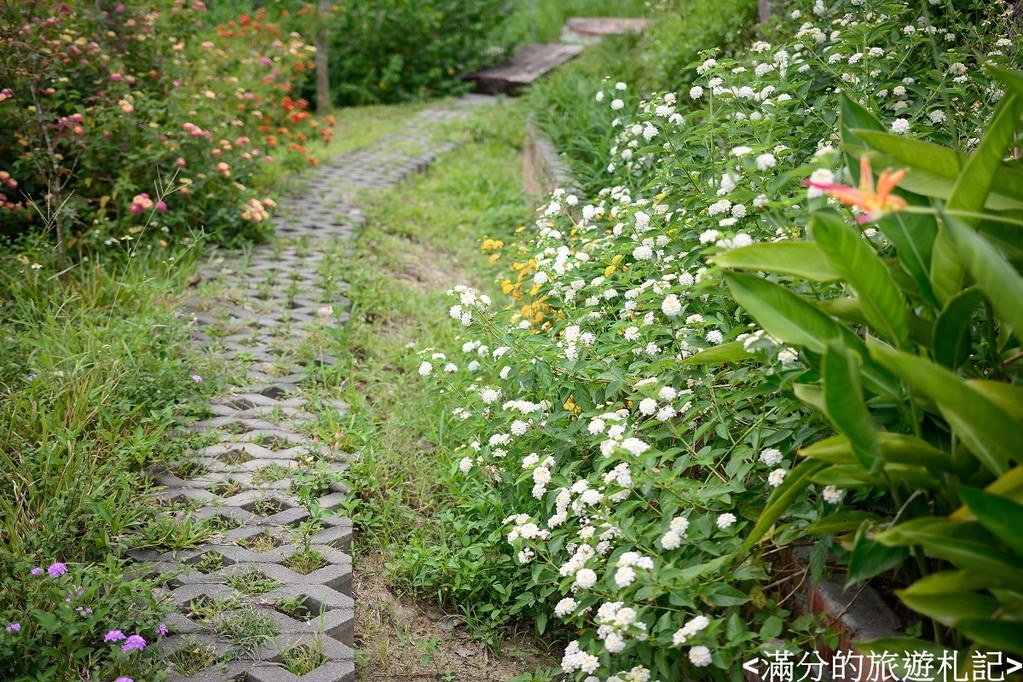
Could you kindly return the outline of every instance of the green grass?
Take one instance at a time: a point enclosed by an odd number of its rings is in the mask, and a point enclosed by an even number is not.
[[[577,16],[588,17],[614,16],[621,17],[640,17],[648,15],[647,0],[518,0],[508,19],[505,29],[511,37],[524,41],[547,42],[557,42],[567,18]]]
[[[97,257],[60,273],[46,266],[36,270],[24,267],[11,255],[0,256],[0,472],[0,551],[20,557],[37,556],[38,560],[97,561],[116,551],[128,534],[152,515],[141,470],[147,464],[179,454],[187,445],[172,435],[174,413],[212,388],[216,366],[185,351],[185,317],[175,317],[178,296],[192,270],[192,256],[174,260],[144,251],[133,260]],[[192,380],[192,374],[204,377],[202,384]]]
[[[446,315],[450,303],[444,291],[462,282],[489,292],[500,305],[501,295],[494,282],[497,269],[479,249],[485,236],[510,240],[515,229],[530,222],[531,213],[521,191],[521,146],[524,127],[522,106],[516,102],[486,112],[463,128],[467,143],[407,185],[378,198],[368,213],[368,222],[345,265],[345,275],[352,284],[353,316],[337,343],[348,361],[338,374],[345,379],[343,398],[351,407],[351,417],[320,426],[361,451],[346,480],[353,489],[349,512],[361,535],[355,544],[357,551],[380,551],[387,562],[392,584],[436,599],[464,617],[473,633],[499,643],[508,614],[480,609],[502,582],[500,562],[491,561],[466,527],[473,524],[473,510],[463,508],[486,498],[454,473],[458,457],[446,444],[447,405],[423,399],[423,379],[416,373],[418,349],[452,345],[462,328]]]

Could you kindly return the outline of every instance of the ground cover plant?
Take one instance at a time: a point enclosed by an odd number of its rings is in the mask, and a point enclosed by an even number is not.
[[[149,594],[148,583],[128,577],[123,553],[130,547],[155,541],[164,529],[146,527],[154,512],[141,468],[185,446],[172,436],[175,415],[216,383],[217,373],[209,361],[187,354],[182,346],[191,318],[176,312],[170,301],[184,286],[190,269],[190,255],[170,261],[144,254],[129,262],[113,257],[82,264],[61,276],[32,259],[37,253],[4,256],[0,271],[0,466],[5,473],[0,489],[0,577],[4,586],[0,607],[0,668],[14,679],[65,679],[60,675],[146,675],[155,672],[159,659],[147,646],[166,632],[160,625],[161,607]],[[165,529],[185,546],[202,533],[201,528]]]
[[[996,69],[1019,62],[1005,4],[913,2],[784,2],[762,36],[732,56],[705,54],[692,66],[696,80],[683,91],[631,94],[630,83],[608,83],[593,98],[616,113],[605,190],[586,198],[557,191],[519,243],[485,245],[512,265],[501,285],[512,306],[466,287],[453,287],[449,315],[467,327],[460,346],[424,349],[418,370],[450,408],[446,437],[465,444],[459,467],[474,484],[476,537],[502,532],[519,565],[510,612],[574,635],[563,655],[562,670],[580,680],[715,679],[741,674],[740,663],[759,647],[835,641],[814,620],[790,611],[799,576],[784,573],[776,548],[821,533],[808,561],[812,576],[840,567],[854,583],[893,568],[902,601],[921,616],[913,631],[931,647],[1016,649],[1015,576],[1019,563],[999,515],[1018,513],[1011,435],[1020,433],[1016,376],[1018,289],[1018,206],[1011,198],[1018,162],[1008,144],[1019,124],[1014,75]],[[828,200],[856,205],[856,214],[821,212]],[[771,272],[770,279],[723,272],[721,268]],[[888,642],[898,656],[924,643]],[[965,536],[976,540],[968,551],[955,551]]]

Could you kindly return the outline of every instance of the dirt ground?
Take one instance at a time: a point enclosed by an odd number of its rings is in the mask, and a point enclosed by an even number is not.
[[[357,678],[360,682],[417,680],[435,680],[447,682],[505,682],[519,675],[549,668],[557,663],[537,641],[519,637],[509,639],[500,653],[470,638],[455,616],[447,615],[434,606],[417,599],[395,593],[384,580],[384,559],[379,555],[364,555],[357,558],[354,579],[356,611]]]

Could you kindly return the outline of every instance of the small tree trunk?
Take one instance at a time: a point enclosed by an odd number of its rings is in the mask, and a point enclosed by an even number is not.
[[[758,0],[758,21],[762,24],[768,21],[772,16],[771,0]]]
[[[315,59],[316,75],[316,109],[318,114],[323,115],[330,109],[331,105],[329,78],[328,37],[328,18],[330,7],[330,0],[319,0],[319,27],[316,37],[316,55]]]

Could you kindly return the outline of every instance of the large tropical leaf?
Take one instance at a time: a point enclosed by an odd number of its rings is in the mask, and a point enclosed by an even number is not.
[[[869,352],[878,362],[903,379],[913,389],[936,403],[941,413],[953,428],[956,434],[992,473],[1001,474],[1008,470],[1010,462],[1018,456],[1023,424],[999,403],[972,387],[950,371],[928,360],[872,342]]]
[[[865,317],[874,329],[893,343],[901,346],[906,342],[909,333],[908,312],[905,299],[892,279],[885,264],[862,238],[859,232],[848,226],[836,213],[822,211],[813,213],[810,223],[812,236],[834,269],[840,273],[843,279],[856,293],[861,303]]]
[[[858,461],[866,470],[876,473],[883,463],[876,427],[864,402],[859,377],[861,364],[858,357],[851,353],[839,342],[830,342],[826,345],[821,364],[823,394],[826,413],[838,431],[847,438]]]
[[[812,281],[825,282],[838,280],[841,276],[838,270],[832,267],[825,255],[815,243],[806,241],[787,240],[777,242],[759,243],[735,249],[719,254],[710,260],[723,267],[735,269],[756,270],[776,274],[792,275]]]
[[[991,303],[1001,320],[1010,325],[1018,333],[1023,333],[1023,279],[1003,255],[982,236],[956,219],[944,214],[943,225],[966,268],[977,282]]]

